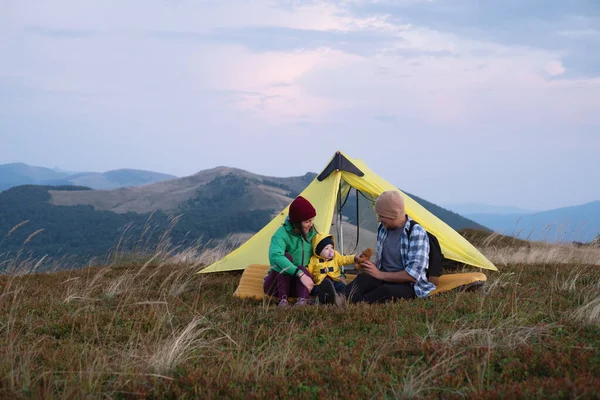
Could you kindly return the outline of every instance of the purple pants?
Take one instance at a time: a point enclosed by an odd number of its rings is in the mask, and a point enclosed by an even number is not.
[[[298,277],[289,275],[284,273],[279,273],[275,271],[271,270],[265,278],[263,286],[265,293],[276,297],[279,299],[291,297],[302,298],[308,299],[310,294],[307,288],[302,283]],[[312,277],[308,270],[303,266],[298,266],[308,277],[312,279]]]

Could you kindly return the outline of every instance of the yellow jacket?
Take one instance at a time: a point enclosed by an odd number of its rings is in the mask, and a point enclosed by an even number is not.
[[[316,247],[320,241],[329,236],[334,242],[334,248],[335,246],[333,235],[325,235],[319,233],[313,237],[312,243],[313,253],[311,257],[307,268],[312,275],[315,285],[319,285],[327,276],[336,281],[341,281],[342,266],[349,265],[354,263],[354,255],[344,256],[340,254],[337,250],[334,250],[334,257],[330,260],[325,260],[315,253]]]

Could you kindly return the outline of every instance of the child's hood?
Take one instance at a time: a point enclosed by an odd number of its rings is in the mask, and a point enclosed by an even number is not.
[[[324,239],[328,237],[332,240],[334,247],[334,251],[335,249],[335,240],[332,234],[324,234],[318,233],[313,237],[312,241],[312,245],[313,255],[320,258],[320,254],[316,254],[316,248],[319,243]]]

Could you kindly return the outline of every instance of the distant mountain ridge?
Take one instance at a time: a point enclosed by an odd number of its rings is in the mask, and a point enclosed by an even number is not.
[[[94,190],[79,186],[64,186],[60,187],[29,185],[15,187],[0,193],[0,237],[24,221],[29,221],[6,238],[0,248],[0,253],[7,251],[20,252],[28,236],[42,229],[44,230],[26,243],[25,249],[39,256],[68,254],[103,257],[110,253],[117,242],[121,243],[120,250],[133,246],[145,246],[154,244],[167,229],[174,244],[186,246],[235,234],[256,233],[313,181],[317,174],[313,173],[292,177],[269,177],[230,167],[217,167],[186,177],[168,180],[147,185],[107,190]],[[423,206],[456,229],[468,227],[479,229],[480,225],[423,200]],[[362,232],[361,240],[369,237],[369,232]]]
[[[38,184],[49,181],[59,181],[67,176],[63,173],[57,172],[47,168],[31,166],[23,163],[12,163],[0,165],[0,190],[5,190],[15,186],[27,184]]]
[[[199,172],[193,175],[181,178],[159,182],[141,187],[135,187],[121,188],[109,191],[56,191],[50,190],[52,204],[63,206],[90,205],[99,210],[111,211],[117,213],[149,213],[157,210],[168,211],[176,211],[186,202],[191,200],[200,195],[209,196],[214,187],[207,185],[215,180],[230,176],[238,177],[237,181],[230,179],[232,185],[240,185],[243,180],[253,184],[244,193],[246,208],[251,209],[282,209],[313,180],[316,174],[309,173],[301,177],[280,178],[257,175],[244,170],[221,166]]]
[[[67,172],[56,168],[52,169],[43,167],[33,166],[22,163],[12,163],[0,165],[0,191],[9,189],[13,187],[22,185],[83,186],[89,187],[93,189],[112,189],[121,187],[138,186],[178,178],[172,175],[150,171],[131,169],[122,169],[109,171],[101,173],[97,172]]]
[[[452,203],[442,204],[443,207],[461,215],[486,214],[526,214],[536,212],[533,210],[529,210],[514,206],[492,205],[481,203],[468,202],[470,203]]]
[[[507,235],[534,240],[541,240],[551,242],[569,242],[574,241],[588,243],[597,238],[600,233],[600,200],[580,205],[565,207],[546,211],[524,214],[507,214],[503,215],[486,213],[480,214],[466,214],[465,216],[498,232]]]

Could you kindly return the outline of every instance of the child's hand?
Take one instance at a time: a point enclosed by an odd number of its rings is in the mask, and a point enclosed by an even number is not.
[[[342,275],[341,278],[342,283],[345,285],[347,285],[347,281],[345,276]]]
[[[366,248],[360,255],[356,255],[355,258],[355,265],[358,270],[361,266],[360,264],[365,261],[371,260],[370,259],[372,255],[372,249],[370,248]]]
[[[369,260],[371,257],[373,252],[371,248],[366,248],[361,254],[361,259],[365,260]]]

